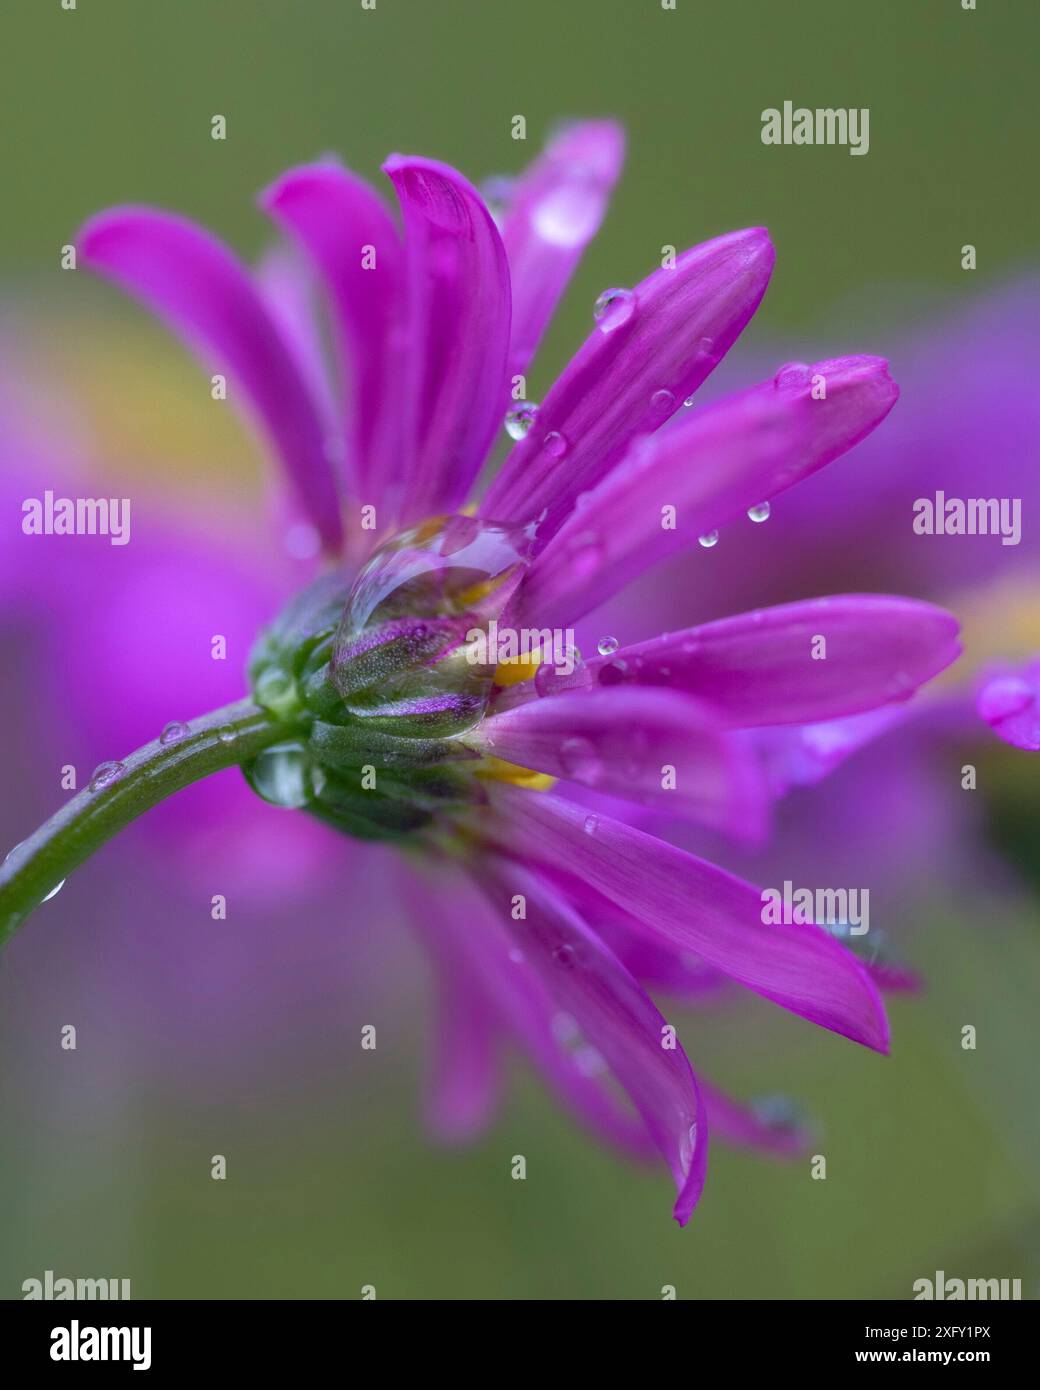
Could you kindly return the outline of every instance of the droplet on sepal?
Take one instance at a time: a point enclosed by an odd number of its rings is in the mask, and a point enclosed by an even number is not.
[[[263,799],[276,806],[292,809],[300,809],[308,805],[321,791],[325,776],[301,743],[289,741],[267,747],[244,769],[251,786]]]
[[[258,704],[268,710],[278,718],[285,719],[292,715],[299,707],[299,697],[295,680],[290,673],[277,667],[268,667],[259,674],[254,685],[254,696]]]
[[[162,730],[159,739],[160,744],[169,745],[182,740],[191,732],[188,725],[181,721],[174,720],[166,724]]]
[[[22,841],[15,845],[8,853],[3,862],[10,863],[20,858],[18,851],[22,850],[26,845],[27,841]],[[61,891],[66,881],[63,877],[40,901],[46,902],[54,898]]]

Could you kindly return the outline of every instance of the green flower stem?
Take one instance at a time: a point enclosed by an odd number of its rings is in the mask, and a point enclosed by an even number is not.
[[[4,943],[17,927],[67,875],[123,828],[167,797],[190,784],[227,767],[247,762],[264,748],[291,735],[294,729],[246,699],[192,721],[187,731],[179,738],[152,741],[126,758],[118,775],[96,788],[82,790],[25,841],[0,866],[0,944]]]

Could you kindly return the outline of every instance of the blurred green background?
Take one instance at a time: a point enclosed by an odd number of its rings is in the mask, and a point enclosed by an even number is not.
[[[118,201],[156,202],[198,217],[251,256],[269,237],[252,199],[283,168],[331,150],[372,178],[389,150],[430,153],[478,178],[517,171],[561,117],[610,114],[629,131],[629,164],[603,233],[587,254],[531,378],[534,399],[583,335],[598,291],[642,278],[667,242],[682,247],[739,225],[768,224],[779,251],[773,285],[748,340],[835,334],[851,323],[878,335],[888,307],[937,301],[1000,279],[1036,256],[1036,154],[1031,102],[1040,14],[1035,4],[920,0],[679,1],[671,13],[654,0],[380,0],[372,13],[355,0],[83,0],[69,13],[55,0],[6,0],[0,25],[9,63],[0,93],[4,202],[0,258],[3,295],[45,315],[72,363],[89,350],[94,314],[124,315],[131,342],[158,344],[164,335],[95,284],[58,278],[58,250],[88,213]],[[368,1283],[384,1298],[655,1298],[668,1283],[683,1297],[908,1298],[912,1281],[942,1268],[968,1275],[1023,1274],[1034,1297],[1040,1272],[1040,1184],[1035,1073],[1038,966],[1036,904],[1015,892],[998,900],[984,925],[940,899],[918,907],[912,955],[930,974],[926,997],[893,1005],[894,1057],[882,1061],[757,1004],[684,1029],[693,1060],[742,1095],[784,1089],[826,1118],[828,1179],[714,1148],[707,1199],[684,1234],[670,1221],[668,1179],[628,1169],[587,1140],[524,1072],[494,1132],[469,1151],[443,1154],[425,1140],[415,1102],[428,1035],[422,972],[402,942],[379,1009],[396,1020],[377,1056],[286,1078],[249,1058],[246,1085],[213,1085],[204,1063],[185,1064],[177,1082],[137,1075],[116,1109],[99,1114],[78,1104],[76,1083],[51,1075],[42,1095],[6,1092],[0,1291],[7,1298],[46,1268],[73,1275],[131,1277],[135,1297],[357,1297]],[[783,103],[871,108],[871,153],[764,148],[759,113]],[[958,1046],[965,1020],[987,1036],[985,1059]],[[208,1154],[230,1155],[229,1181],[209,1180]],[[528,1155],[528,1182],[510,1181],[511,1154]],[[959,268],[963,243],[979,247],[974,278]],[[509,138],[514,114],[527,116],[527,144]],[[210,117],[227,116],[228,140],[210,140]],[[346,920],[343,930],[360,936],[381,924]],[[171,371],[191,380],[191,365],[171,354]],[[21,988],[7,963],[3,999]],[[130,882],[155,892],[141,867]],[[885,351],[879,339],[847,345]]]

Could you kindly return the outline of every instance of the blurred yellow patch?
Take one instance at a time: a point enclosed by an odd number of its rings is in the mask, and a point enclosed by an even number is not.
[[[537,772],[512,764],[489,755],[475,771],[477,776],[505,782],[532,790],[544,791],[554,786],[557,779],[551,775]]]

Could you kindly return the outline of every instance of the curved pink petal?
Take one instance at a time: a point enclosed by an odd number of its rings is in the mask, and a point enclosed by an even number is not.
[[[247,403],[269,436],[304,509],[329,549],[338,549],[342,536],[336,480],[326,454],[326,441],[320,418],[291,352],[250,277],[226,246],[188,219],[146,207],[123,207],[106,211],[87,221],[76,239],[82,263],[106,275],[149,306],[227,377],[230,400]]]
[[[578,496],[596,485],[624,455],[634,438],[657,429],[696,390],[726,353],[758,306],[771,274],[774,252],[766,230],[758,228],[728,234],[682,253],[673,268],[657,270],[635,289],[630,314],[608,313],[568,365],[547,396],[528,435],[511,451],[481,504],[480,515],[493,520],[525,522],[539,517],[538,545],[543,546],[572,509]]]
[[[1040,750],[1040,661],[1034,661],[1020,671],[995,673],[985,680],[977,696],[976,707],[980,718],[990,725],[996,735],[1013,746],[1029,751]]]
[[[524,587],[525,612],[546,625],[570,623],[603,602],[646,569],[797,483],[849,450],[885,418],[899,394],[881,357],[846,357],[817,363],[797,373],[782,370],[777,377],[698,412],[693,418],[638,442],[627,458],[587,495],[536,559]]]
[[[597,686],[658,685],[689,692],[710,705],[727,726],[744,727],[815,722],[836,719],[908,700],[920,686],[946,668],[960,653],[957,620],[948,612],[925,602],[887,595],[844,595],[774,606],[677,632],[594,659],[567,676],[556,676],[548,667],[540,685],[543,692]]]
[[[582,254],[598,230],[624,161],[624,131],[616,122],[605,120],[576,123],[560,132],[516,182],[513,198],[501,232],[510,267],[513,306],[509,364],[509,375],[525,374],[558,302]]]
[[[279,244],[266,251],[253,266],[253,278],[266,305],[275,320],[320,413],[323,426],[327,432],[327,442],[339,427],[339,416],[321,335],[315,280],[309,267],[293,248]]]
[[[397,359],[402,346],[394,337],[403,305],[403,251],[397,226],[382,200],[368,184],[337,164],[329,162],[295,168],[285,173],[259,197],[261,205],[306,252],[322,275],[329,293],[339,351],[345,375],[342,397],[346,416],[347,459],[358,500],[381,509],[387,488],[400,464],[401,383]]]
[[[441,1140],[452,1143],[469,1140],[487,1128],[498,1102],[501,1088],[501,1073],[496,1022],[485,998],[475,990],[467,988],[455,977],[453,964],[445,961],[438,973],[436,1038],[432,1073],[427,1102],[427,1118],[430,1129]]]
[[[434,161],[394,155],[384,165],[400,200],[404,224],[409,325],[402,363],[405,405],[410,417],[406,434],[409,468],[401,504],[401,520],[407,523],[461,507],[501,423],[510,329],[510,280],[505,251],[495,223],[477,191],[454,169]]]
[[[828,776],[849,757],[907,719],[908,708],[905,704],[886,706],[843,718],[802,725],[783,725],[747,730],[742,734],[759,759],[768,784],[774,797],[781,797],[794,787],[813,785]]]
[[[480,866],[480,882],[502,918],[510,924],[516,942],[559,1005],[574,1019],[580,1033],[617,1079],[635,1106],[673,1175],[679,1193],[673,1215],[684,1226],[703,1189],[707,1166],[708,1138],[704,1112],[689,1061],[660,1012],[617,957],[555,892],[528,870],[506,859]],[[514,910],[518,895],[522,899],[524,916],[517,921]]]
[[[533,700],[485,720],[466,740],[506,761],[636,801],[650,803],[732,833],[756,838],[763,830],[768,799],[756,764],[739,742],[727,734],[712,711],[687,695],[665,690],[617,687]]]
[[[631,1157],[645,1159],[653,1155],[654,1148],[640,1118],[623,1110],[588,1064],[586,1052],[574,1048],[559,1006],[507,930],[502,916],[494,912],[486,898],[469,879],[430,864],[423,878],[406,872],[402,874],[402,888],[411,908],[411,919],[443,968],[453,973],[459,988],[473,992],[494,1011],[504,1032],[511,1034],[574,1114],[596,1134]]]
[[[604,816],[588,816],[584,809],[554,797],[500,784],[489,789],[493,805],[501,814],[500,827],[490,829],[504,850],[566,869],[569,874],[583,879],[627,911],[654,938],[694,954],[752,990],[811,1021],[879,1051],[888,1051],[888,1026],[880,996],[860,963],[822,927],[794,923],[764,924],[762,894],[757,888],[657,838]]]

